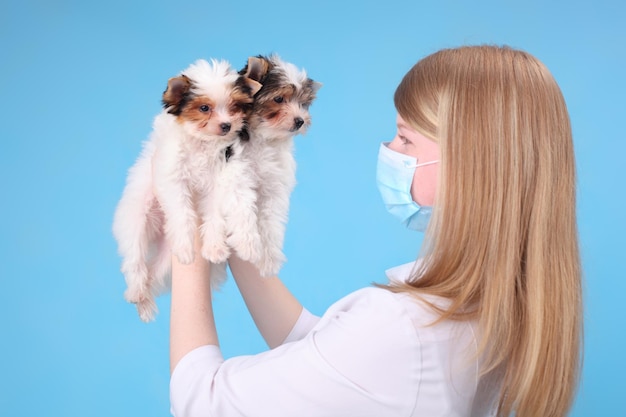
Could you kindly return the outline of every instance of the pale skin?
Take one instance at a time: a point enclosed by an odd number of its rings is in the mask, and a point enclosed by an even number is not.
[[[390,149],[403,154],[417,158],[417,163],[420,164],[440,160],[440,148],[439,144],[423,135],[410,126],[400,115],[397,115],[396,121],[397,127],[397,132],[395,136],[388,146]],[[432,164],[418,167],[415,171],[411,187],[411,194],[415,202],[422,206],[432,206],[435,200],[436,188],[438,177],[439,164]]]
[[[219,345],[213,313],[210,286],[209,265],[200,255],[199,233],[196,233],[195,260],[191,265],[182,265],[174,255],[172,261],[172,288],[170,330],[170,373],[174,370],[181,358],[196,348],[206,345]],[[270,348],[276,347],[286,338],[302,312],[302,306],[291,293],[278,277],[262,278],[258,270],[250,263],[232,255],[229,260],[230,267],[245,302],[260,332]]]
[[[213,312],[210,287],[209,264],[200,255],[201,241],[198,230],[196,232],[194,249],[195,253],[194,261],[188,265],[180,263],[176,256],[172,256],[172,287],[170,329],[170,373],[174,370],[179,361],[188,353],[199,347],[207,345],[219,345]],[[262,278],[258,270],[252,264],[232,255],[228,261],[237,285],[260,332],[270,348],[280,345],[288,335],[302,312],[303,307],[278,277]],[[397,120],[397,133],[389,145],[392,150],[417,158],[419,164],[440,159],[439,145],[412,128],[398,115]],[[430,205],[434,203],[438,171],[438,163],[417,168],[414,175],[411,193],[414,200],[421,205]]]

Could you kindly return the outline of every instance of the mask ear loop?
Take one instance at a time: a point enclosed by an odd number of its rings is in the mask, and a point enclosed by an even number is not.
[[[425,166],[434,164],[440,162],[439,160],[433,160],[435,161],[431,161],[423,163],[410,164],[407,162],[405,162],[405,166],[408,168],[417,168]]]

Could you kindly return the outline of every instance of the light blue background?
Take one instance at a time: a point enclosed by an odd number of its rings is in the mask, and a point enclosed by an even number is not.
[[[339,298],[374,281],[383,281],[383,269],[414,259],[421,237],[404,229],[384,211],[375,184],[375,164],[379,142],[394,136],[393,91],[403,75],[419,58],[444,47],[481,43],[507,44],[532,52],[554,72],[568,102],[574,131],[579,179],[579,222],[585,279],[586,327],[585,366],[573,416],[623,416],[626,339],[624,319],[625,270],[624,171],[626,149],[623,125],[625,116],[626,12],[622,1],[355,1],[152,1],[138,2],[110,0],[104,2],[4,0],[0,6],[0,280],[0,414],[8,416],[169,416],[168,383],[168,297],[159,298],[161,312],[154,324],[143,324],[122,297],[125,286],[110,228],[114,209],[121,194],[127,173],[148,134],[167,80],[198,58],[225,58],[239,69],[250,55],[275,53],[308,70],[310,76],[324,84],[312,109],[313,125],[307,135],[296,139],[298,185],[293,195],[285,249],[288,259],[281,276],[305,306],[318,315]],[[232,283],[216,296],[216,312],[222,347],[226,356],[259,352],[265,348]]]

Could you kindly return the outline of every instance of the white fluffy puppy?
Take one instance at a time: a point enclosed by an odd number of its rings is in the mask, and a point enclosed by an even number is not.
[[[154,298],[170,288],[171,254],[175,254],[182,263],[191,263],[194,257],[193,244],[194,234],[199,225],[202,239],[202,256],[213,263],[212,273],[214,285],[225,278],[225,263],[232,248],[244,259],[256,262],[259,258],[260,238],[257,227],[256,210],[256,179],[251,170],[250,162],[242,156],[242,141],[248,140],[245,133],[246,119],[252,108],[254,95],[260,87],[259,83],[237,73],[227,62],[198,60],[178,76],[170,79],[162,98],[164,110],[154,118],[152,133],[135,165],[130,169],[125,188],[114,217],[113,231],[123,260],[121,269],[128,285],[124,298],[136,304],[141,320],[152,321],[157,310]]]
[[[247,64],[239,73],[244,76],[257,81],[262,85],[260,89],[255,95],[253,108],[248,120],[248,127],[250,139],[244,150],[244,156],[253,164],[258,180],[258,195],[257,206],[258,226],[263,246],[261,256],[257,264],[262,275],[267,277],[277,273],[286,259],[282,250],[286,223],[288,216],[290,195],[296,183],[296,165],[293,153],[293,139],[297,134],[305,133],[311,122],[309,109],[321,84],[310,79],[306,72],[274,55],[268,57],[259,55],[255,57],[250,57]]]

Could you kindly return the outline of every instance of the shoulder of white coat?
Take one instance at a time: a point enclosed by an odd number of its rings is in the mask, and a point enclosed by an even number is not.
[[[374,315],[385,316],[391,319],[400,317],[411,321],[416,328],[425,328],[429,327],[440,318],[440,312],[432,306],[444,309],[449,305],[449,301],[438,297],[423,295],[411,294],[407,292],[393,292],[383,288],[369,287],[357,291],[353,293],[336,303],[333,307],[342,310],[350,309],[351,310],[368,310]],[[441,325],[445,328],[445,323]]]
[[[384,288],[374,287],[367,287],[354,292],[338,302],[349,306],[353,306],[361,304],[367,306],[377,307],[382,306],[386,306],[399,311],[403,311],[407,305],[424,307],[424,304],[422,303],[416,298],[407,293],[401,292],[399,293],[393,292]]]
[[[329,308],[324,316],[329,318],[336,317],[344,313],[348,313],[361,316],[365,319],[373,322],[396,322],[399,320],[411,320],[407,307],[410,302],[403,294],[396,294],[386,289],[373,287],[368,287],[356,291],[338,301]]]
[[[369,397],[393,402],[395,407],[405,410],[402,415],[408,415],[414,404],[419,385],[421,371],[421,343],[420,338],[404,305],[404,300],[386,289],[372,287],[356,291],[338,302],[329,309],[309,338],[316,350],[339,376],[350,384],[368,393]]]

